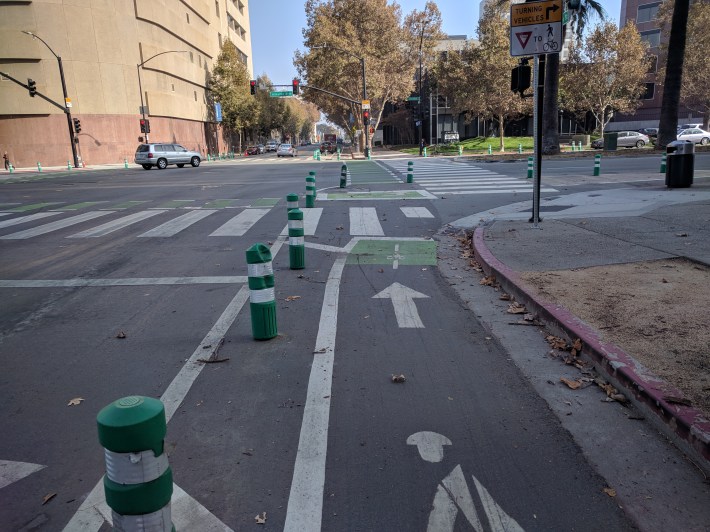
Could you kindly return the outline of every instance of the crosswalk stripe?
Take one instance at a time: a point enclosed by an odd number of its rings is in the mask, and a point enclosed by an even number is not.
[[[59,212],[44,212],[31,215],[0,221],[0,228],[3,228],[44,218],[60,214]]]
[[[87,221],[96,218],[114,213],[112,211],[90,211],[92,212],[85,213],[30,229],[7,235],[0,237],[0,239],[26,239],[58,230]]]
[[[309,208],[307,209],[303,209],[304,217],[304,232],[306,236],[311,236],[315,235],[323,210],[323,208]]]
[[[475,183],[453,184],[438,184],[426,187],[429,190],[439,190],[462,189],[466,189],[477,188],[481,189],[496,188],[506,189],[507,188],[520,188],[533,187],[531,182],[526,183],[521,181],[517,183],[491,183],[479,184]]]
[[[406,217],[411,218],[434,218],[434,216],[427,208],[423,207],[400,207],[400,209]]]
[[[180,216],[142,234],[138,237],[171,237],[195,223],[218,211],[216,210],[194,210]]]
[[[371,207],[352,207],[349,209],[350,227],[350,235],[355,236],[384,236],[384,232],[378,219],[376,209]]]
[[[491,194],[514,193],[529,193],[531,190],[531,188],[521,188],[514,189],[507,189],[503,190],[499,189],[481,190],[461,190],[443,191],[439,191],[440,194],[455,195]],[[551,188],[542,188],[540,192],[558,192],[557,189]]]
[[[71,235],[66,238],[92,238],[104,236],[133,224],[165,212],[165,210],[151,210],[147,211],[142,211],[125,216],[94,228],[90,229]]]
[[[210,236],[242,236],[259,220],[271,210],[269,209],[246,209],[233,218],[209,235]]]
[[[449,184],[453,185],[471,183],[484,184],[507,183],[520,183],[521,179],[511,178],[492,179],[488,178],[483,179],[475,178],[467,178],[465,179],[457,179],[449,180],[451,179],[429,180],[419,180],[415,179],[416,183],[423,184],[432,185]]]

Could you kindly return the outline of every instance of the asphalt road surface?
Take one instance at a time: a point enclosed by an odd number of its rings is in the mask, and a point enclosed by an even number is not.
[[[107,530],[110,514],[102,500],[103,451],[97,440],[97,411],[122,396],[141,395],[163,399],[169,424],[165,443],[174,477],[173,519],[178,530],[248,530],[266,512],[265,530],[313,531],[584,530],[632,530],[633,526],[571,436],[511,360],[505,348],[464,305],[440,271],[439,228],[458,217],[520,200],[531,190],[529,181],[500,171],[484,174],[470,165],[443,172],[417,161],[421,183],[406,184],[406,160],[349,162],[348,188],[338,188],[341,163],[263,157],[231,163],[203,164],[199,169],[129,170],[74,174],[23,183],[3,183],[0,210],[0,353],[3,359],[0,458],[0,530]],[[272,247],[279,336],[265,342],[252,338],[245,250],[259,241]],[[290,270],[285,195],[299,192],[306,220],[306,268]],[[305,176],[315,169],[319,198],[314,209],[304,209]],[[445,175],[453,184],[438,183],[435,175]]]

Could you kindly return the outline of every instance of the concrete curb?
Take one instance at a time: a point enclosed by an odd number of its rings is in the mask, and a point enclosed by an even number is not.
[[[535,313],[542,322],[572,339],[580,338],[583,345],[582,353],[595,363],[596,367],[616,388],[625,393],[636,407],[649,414],[649,420],[684,451],[695,459],[703,470],[710,472],[710,421],[704,413],[692,407],[669,402],[668,397],[683,397],[682,393],[651,373],[620,348],[601,339],[599,333],[564,307],[548,302],[527,290],[518,274],[496,258],[485,244],[485,227],[477,227],[474,232],[473,243],[475,257],[487,275],[494,275],[505,291],[509,293]]]

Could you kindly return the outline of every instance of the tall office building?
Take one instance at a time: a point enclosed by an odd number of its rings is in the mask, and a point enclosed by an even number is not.
[[[30,1],[0,3],[0,71],[23,83],[34,80],[38,92],[63,106],[64,96],[57,55],[61,58],[72,117],[80,120],[81,132],[75,136],[80,157],[88,164],[130,161],[140,140],[142,110],[149,121],[151,141],[177,142],[204,153],[225,148],[214,114],[214,108],[207,86],[211,70],[226,38],[234,42],[249,71],[253,74],[248,0],[34,0]],[[65,112],[38,96],[31,97],[28,90],[4,77],[0,82],[0,151],[7,151],[15,166],[66,164],[71,158],[70,134]]]

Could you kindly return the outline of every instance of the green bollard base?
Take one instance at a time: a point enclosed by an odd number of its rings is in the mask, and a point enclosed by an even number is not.
[[[277,336],[276,305],[275,301],[265,303],[250,303],[251,321],[253,337],[256,340],[266,340],[271,339]]]
[[[346,178],[341,177],[340,182],[340,188],[346,188]]]
[[[306,208],[314,208],[315,206],[315,197],[310,195],[307,195],[306,198]]]
[[[305,269],[305,246],[301,245],[289,245],[289,259],[290,269],[294,270],[301,269]]]
[[[409,183],[413,183],[413,176],[412,174],[408,174],[407,177],[406,182]]]

